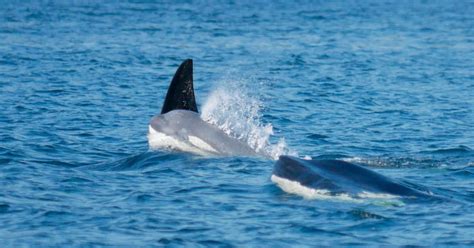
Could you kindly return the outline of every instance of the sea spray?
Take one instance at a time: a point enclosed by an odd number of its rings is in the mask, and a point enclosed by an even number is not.
[[[230,136],[236,138],[245,142],[257,152],[265,152],[273,158],[277,160],[280,155],[290,154],[295,155],[295,153],[289,151],[283,137],[275,144],[270,143],[270,138],[273,134],[273,127],[271,123],[263,123],[261,112],[263,105],[256,93],[256,84],[252,84],[249,88],[246,80],[223,80],[218,87],[213,90],[208,97],[202,108],[201,115],[202,119],[218,127]]]

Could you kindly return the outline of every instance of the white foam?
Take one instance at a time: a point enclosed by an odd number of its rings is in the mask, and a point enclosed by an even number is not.
[[[393,194],[376,193],[363,191],[363,192],[358,194],[357,196],[360,198],[375,199],[393,199],[400,198],[400,196],[392,195]]]
[[[269,155],[276,160],[281,155],[288,155],[289,151],[283,138],[279,140],[277,144],[271,144],[270,137],[274,134],[273,127],[269,122],[265,124],[261,122],[261,109],[262,103],[258,100],[258,96],[255,95],[255,85],[259,84],[252,81],[252,89],[245,86],[246,82],[242,80],[225,80],[219,84],[222,86],[212,91],[202,108],[201,115],[202,119],[218,127],[230,136],[245,142],[258,153],[264,153]],[[292,156],[297,153],[291,153]]]
[[[342,158],[341,160],[345,161],[346,162],[355,162],[355,163],[359,162],[363,162],[366,160],[364,160],[360,157],[350,157],[346,158]]]
[[[387,161],[383,159],[377,158],[368,158],[358,157],[357,156],[353,157],[344,158],[341,160],[351,163],[361,163],[365,164],[369,166],[378,167],[384,167],[391,166],[391,165],[390,161]]]

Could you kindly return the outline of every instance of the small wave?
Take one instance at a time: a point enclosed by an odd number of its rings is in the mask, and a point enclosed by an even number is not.
[[[468,154],[474,152],[470,147],[462,145],[460,145],[460,146],[452,148],[447,148],[434,150],[430,151],[426,151],[426,153],[448,155]]]
[[[320,134],[311,134],[307,136],[307,138],[317,140],[324,139],[328,138],[328,136]]]
[[[155,151],[149,151],[134,155],[111,162],[107,162],[91,165],[81,167],[83,168],[96,170],[103,171],[121,171],[143,169],[157,164],[157,161],[173,161],[180,158],[183,158],[184,154],[182,156],[178,156],[174,153],[163,153]]]
[[[349,211],[349,213],[356,218],[359,219],[363,220],[364,219],[371,219],[384,220],[389,218],[377,214],[361,209],[356,209]]]
[[[3,203],[4,204],[0,204],[0,214],[5,213],[7,213],[10,208],[10,205]]]
[[[468,164],[468,165],[462,168],[457,168],[447,169],[452,172],[450,173],[453,175],[459,176],[463,176],[469,178],[471,178],[474,174],[474,168],[473,166]]]

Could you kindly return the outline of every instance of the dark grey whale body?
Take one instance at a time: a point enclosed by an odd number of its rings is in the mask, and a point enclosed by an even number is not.
[[[380,194],[388,194],[396,196],[413,197],[425,197],[430,195],[423,192],[413,189],[387,177],[361,166],[343,161],[337,160],[305,160],[290,156],[280,156],[273,169],[273,175],[293,182],[296,182],[305,187],[313,189],[319,189],[326,190],[334,194],[348,193],[352,195],[356,195],[365,192]]]

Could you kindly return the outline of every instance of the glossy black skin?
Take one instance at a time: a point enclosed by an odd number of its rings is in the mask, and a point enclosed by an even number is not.
[[[298,182],[302,185],[310,188],[327,190],[334,194],[346,193],[355,194],[366,192],[387,194],[410,197],[425,197],[429,195],[415,189],[409,188],[401,183],[361,166],[343,161],[337,160],[305,160],[290,156],[281,156],[274,166],[273,175],[292,181]]]
[[[170,84],[162,109],[161,114],[164,114],[173,110],[179,109],[183,110],[187,110],[195,112],[199,112],[196,104],[193,86],[193,61],[190,59],[185,59],[182,63],[176,72]]]

